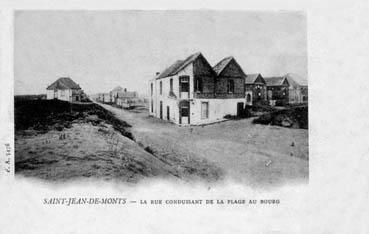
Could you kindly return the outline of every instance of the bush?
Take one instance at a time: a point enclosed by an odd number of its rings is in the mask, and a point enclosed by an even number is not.
[[[262,115],[258,118],[253,120],[253,123],[258,124],[263,124],[268,125],[268,124],[281,126],[288,127],[307,129],[308,129],[308,109],[307,105],[302,107],[298,107],[287,109],[282,110],[278,110],[273,112]]]

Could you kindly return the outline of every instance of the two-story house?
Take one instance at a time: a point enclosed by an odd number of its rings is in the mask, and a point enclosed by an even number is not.
[[[154,79],[150,80],[149,89],[150,96],[149,105],[149,115],[183,125],[195,125],[215,122],[221,120],[227,115],[237,115],[237,111],[243,110],[244,104],[244,81],[243,72],[233,58],[226,61],[222,61],[214,67],[216,72],[201,53],[196,53],[183,60],[179,60],[157,75]]]

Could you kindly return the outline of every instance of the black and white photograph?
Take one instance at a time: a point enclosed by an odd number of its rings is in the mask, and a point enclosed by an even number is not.
[[[368,234],[369,156],[368,139],[369,9],[368,0],[349,1],[345,0],[296,1],[274,0],[136,0],[62,0],[0,0],[0,234],[115,234],[119,233],[146,234],[200,233],[217,234]]]
[[[264,11],[16,11],[14,18],[14,66],[15,176],[36,178],[51,182],[69,182],[77,180],[104,180],[135,184],[145,180],[163,179],[175,182],[211,184],[231,181],[252,187],[269,189],[287,184],[307,184],[309,179],[308,93],[307,40],[306,13],[296,11],[270,12]]]

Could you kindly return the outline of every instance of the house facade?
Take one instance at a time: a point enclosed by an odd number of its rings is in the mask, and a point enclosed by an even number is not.
[[[273,106],[276,105],[285,105],[289,103],[289,85],[288,81],[286,77],[270,77],[268,78],[264,78],[267,88],[267,98],[269,102],[269,104]]]
[[[306,85],[301,85],[300,87],[301,93],[301,97],[302,103],[307,103],[308,101],[308,86]]]
[[[149,84],[149,115],[182,125],[196,125],[214,122],[221,120],[227,115],[234,115],[243,110],[245,99],[244,81],[245,77],[242,70],[235,60],[231,57],[224,59],[213,68],[201,53],[196,53],[183,60],[179,60],[152,79]]]
[[[267,92],[266,83],[263,77],[259,73],[257,74],[247,74],[245,80],[246,104],[248,105],[267,104]]]
[[[68,77],[62,77],[57,80],[50,85],[46,88],[46,98],[49,99],[55,99],[72,102],[77,102],[82,101],[87,98],[81,87],[70,78]]]
[[[295,104],[307,102],[307,90],[306,92],[307,86],[303,86],[298,83],[294,77],[295,75],[289,73],[285,75],[285,76],[288,81],[289,85],[289,103],[291,104]]]
[[[109,93],[112,99],[112,102],[116,103],[116,99],[118,98],[120,93],[122,93],[128,91],[120,86],[115,87],[113,90],[112,89]]]
[[[111,104],[113,101],[113,99],[110,93],[99,93],[97,99],[97,101],[104,103],[106,103]]]

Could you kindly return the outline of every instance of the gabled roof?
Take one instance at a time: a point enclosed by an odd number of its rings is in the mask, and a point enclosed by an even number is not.
[[[167,68],[157,76],[157,80],[158,79],[170,76],[182,65],[183,61],[184,60],[177,60],[177,61]]]
[[[233,56],[230,56],[223,59],[214,66],[213,69],[217,76],[219,76],[226,67],[233,61],[245,77],[246,75],[239,64],[236,61]]]
[[[69,89],[81,89],[79,85],[72,80],[71,78],[67,77],[64,77],[60,78],[53,83],[47,87],[47,90],[57,90],[62,89],[60,90]]]
[[[265,84],[265,81],[261,75],[260,73],[255,73],[257,74],[247,74],[245,79],[245,83],[248,84],[254,84],[258,77],[260,76],[264,81]]]
[[[234,57],[231,56],[227,57],[223,59],[214,66],[213,69],[216,73],[218,75],[220,74],[233,58]]]
[[[156,79],[164,78],[166,77],[175,75],[183,69],[188,65],[194,61],[200,56],[202,56],[203,55],[199,52],[196,53],[191,55],[184,60],[178,60],[173,64],[167,68],[156,77]]]
[[[285,80],[287,80],[287,84],[288,82],[287,78],[283,76],[284,77],[272,77],[264,78],[265,82],[266,80],[266,85],[269,86],[282,86]]]
[[[286,77],[290,86],[291,87],[295,88],[299,88],[301,86],[294,78],[293,80],[293,76],[298,76],[290,73],[288,73],[283,77]]]

